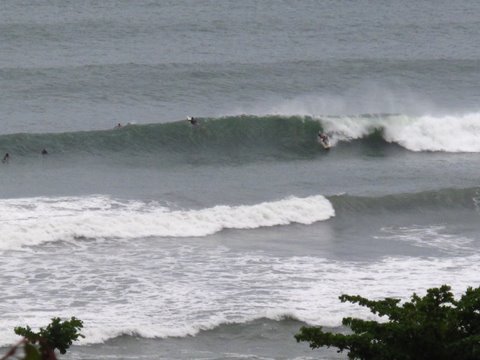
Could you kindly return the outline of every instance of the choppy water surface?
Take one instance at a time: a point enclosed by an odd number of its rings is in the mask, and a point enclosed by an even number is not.
[[[0,152],[10,154],[10,161],[0,164],[0,295],[2,347],[16,342],[13,329],[17,325],[45,326],[53,316],[82,318],[86,337],[65,356],[72,359],[130,358],[161,359],[345,359],[333,350],[310,350],[306,344],[296,344],[293,336],[304,323],[338,329],[344,316],[368,316],[362,309],[338,302],[342,293],[378,298],[389,296],[402,298],[447,283],[458,293],[478,284],[479,260],[480,148],[479,65],[477,1],[385,3],[381,2],[251,1],[171,1],[35,2],[4,3],[0,12],[0,107]],[[319,131],[328,134],[332,148],[327,151],[318,142]],[[186,121],[187,116],[196,116],[196,126]]]

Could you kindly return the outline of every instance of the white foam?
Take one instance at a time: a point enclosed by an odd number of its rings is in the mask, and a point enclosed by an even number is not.
[[[149,255],[151,263],[140,262],[138,258],[129,262],[130,253],[124,258],[109,257],[109,262],[85,260],[76,253],[74,265],[70,259],[59,259],[49,264],[51,275],[47,281],[36,280],[11,283],[2,282],[5,300],[2,305],[2,328],[0,332],[1,345],[14,343],[13,327],[28,324],[34,328],[46,325],[53,316],[65,318],[75,316],[83,320],[85,327],[82,333],[87,336],[79,344],[101,343],[111,338],[126,334],[148,338],[181,337],[194,335],[203,330],[213,329],[223,324],[244,323],[261,318],[280,319],[284,316],[291,316],[311,324],[337,327],[345,316],[375,318],[366,310],[356,305],[341,303],[337,297],[342,294],[360,295],[373,299],[395,297],[406,300],[414,292],[422,295],[427,288],[450,283],[455,294],[463,293],[468,286],[478,286],[478,273],[480,269],[480,259],[478,254],[467,257],[449,258],[417,258],[405,257],[387,258],[371,263],[336,261],[308,256],[279,258],[266,255],[240,254],[223,249],[203,250],[199,247],[169,253],[175,257]],[[35,254],[25,265],[31,275],[45,272],[45,264],[34,260]],[[12,263],[0,265],[3,276],[10,280],[13,271]]]
[[[411,225],[413,226],[391,227],[386,227],[381,229],[382,235],[374,237],[379,239],[403,241],[412,243],[419,247],[430,248],[435,248],[446,252],[450,254],[458,254],[471,253],[473,240],[467,237],[461,236],[454,234],[450,234],[446,232],[446,227],[442,225],[433,225],[425,226]]]
[[[282,200],[251,205],[235,206],[220,205],[215,207],[197,210],[172,210],[157,203],[144,203],[136,201],[121,201],[102,196],[59,198],[40,198],[0,200],[0,213],[5,214],[0,223],[0,249],[8,249],[39,244],[50,241],[71,240],[78,238],[133,238],[154,236],[171,237],[197,237],[210,235],[225,229],[250,229],[294,223],[309,224],[327,219],[335,215],[331,203],[324,197],[319,195],[305,198],[290,197]]]
[[[363,138],[375,130],[382,130],[386,142],[396,143],[412,151],[476,152],[480,152],[480,112],[455,116],[431,116],[409,117],[404,115],[374,116],[362,116],[320,117],[326,131],[333,133],[332,140],[337,142]]]
[[[41,246],[32,251],[4,252],[0,266],[2,326],[0,330],[0,346],[15,343],[14,327],[28,325],[35,329],[49,323],[53,316],[65,318],[75,316],[83,320],[85,338],[79,344],[99,343],[124,334],[153,338],[187,336],[225,324],[247,322],[261,318],[280,319],[287,315],[315,325],[338,326],[344,316],[373,317],[366,310],[355,305],[341,303],[337,297],[342,294],[356,294],[375,299],[390,297],[405,299],[414,292],[421,293],[428,288],[445,284],[451,285],[455,294],[463,293],[467,286],[479,286],[480,252],[473,247],[468,255],[435,258],[401,257],[386,257],[366,262],[355,262],[318,256],[277,256],[264,251],[230,249],[221,244],[199,241],[183,242],[154,238],[141,241],[99,242],[87,247]],[[157,222],[167,216],[174,229],[200,218],[200,225],[211,223],[233,226],[268,226],[295,221],[307,223],[334,216],[331,204],[322,196],[293,198],[247,206],[223,206],[198,210],[174,211],[157,203],[115,200],[108,197],[93,196],[82,198],[39,198],[0,201],[0,208],[3,214],[0,232],[2,243],[8,241],[7,230],[23,244],[21,233],[33,243],[37,233],[29,228],[39,222],[48,224],[49,230],[43,231],[52,239],[65,235],[69,226],[77,226],[76,231],[80,232],[92,227],[121,236],[129,236],[128,227],[135,226],[139,230],[150,221]],[[444,228],[430,227],[403,231],[407,241],[438,239],[435,246],[447,246],[447,242],[468,245],[451,237],[441,238]],[[130,224],[121,224],[135,213],[140,217]],[[86,226],[82,220],[92,220],[93,225]],[[316,241],[326,241],[320,232]],[[204,231],[200,226],[196,231]]]

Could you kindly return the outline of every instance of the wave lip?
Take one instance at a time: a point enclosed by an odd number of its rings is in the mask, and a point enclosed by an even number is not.
[[[157,203],[148,204],[136,201],[121,201],[102,196],[59,198],[44,198],[0,200],[0,209],[2,213],[9,214],[0,225],[0,248],[7,249],[36,245],[46,242],[65,240],[70,241],[80,238],[122,238],[126,239],[155,236],[168,237],[201,237],[210,235],[225,229],[251,229],[282,225],[287,225],[291,223],[309,224],[328,219],[336,214],[330,202],[322,194],[305,198],[291,197],[281,200],[250,205],[231,206],[223,205],[197,210],[172,210]]]

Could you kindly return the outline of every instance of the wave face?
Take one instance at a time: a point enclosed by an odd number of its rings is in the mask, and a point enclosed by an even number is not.
[[[349,214],[371,213],[394,212],[407,212],[416,209],[430,210],[451,209],[466,209],[479,211],[480,207],[480,188],[469,188],[465,189],[444,189],[437,191],[428,191],[413,193],[399,194],[375,197],[354,196],[345,194],[329,197],[338,215]]]
[[[39,134],[13,134],[0,136],[0,149],[21,156],[38,155],[41,149],[47,148],[50,153],[73,154],[87,154],[108,156],[113,153],[132,155],[152,154],[162,156],[170,154],[205,154],[213,161],[221,157],[258,158],[264,156],[284,157],[292,156],[299,157],[310,156],[323,152],[317,141],[317,135],[320,130],[330,134],[332,145],[338,147],[353,142],[371,146],[387,146],[392,143],[411,151],[480,152],[480,113],[475,113],[462,116],[433,117],[429,116],[411,117],[404,115],[380,114],[348,116],[235,116],[216,118],[201,118],[197,126],[192,126],[186,120],[162,124],[132,125],[117,129],[99,131]]]
[[[298,116],[290,117],[268,116],[264,117],[248,116],[240,116],[209,119],[199,119],[198,125],[192,126],[188,121],[180,121],[162,124],[130,125],[110,130],[66,133],[36,134],[17,134],[0,136],[0,149],[4,149],[16,154],[27,156],[31,154],[38,154],[42,148],[47,148],[50,153],[79,154],[107,155],[112,153],[131,154],[184,154],[205,153],[214,158],[220,156],[232,154],[245,154],[249,156],[254,156],[263,154],[277,154],[294,152],[307,153],[313,153],[318,147],[315,136],[321,127],[320,123],[312,118],[306,118]]]
[[[37,198],[0,200],[0,209],[4,216],[0,225],[0,248],[9,249],[55,241],[73,241],[77,239],[117,238],[128,239],[156,236],[161,237],[201,237],[213,234],[224,229],[251,229],[296,223],[309,224],[327,219],[335,215],[334,209],[325,197],[320,195],[304,198],[291,197],[283,200],[241,206],[231,206],[223,205],[197,210],[173,210],[154,202],[147,203],[138,201],[121,201],[102,196],[58,198]]]

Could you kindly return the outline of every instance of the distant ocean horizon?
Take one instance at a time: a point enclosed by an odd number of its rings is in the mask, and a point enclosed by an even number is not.
[[[43,3],[28,1],[4,3],[0,15],[0,82],[0,156],[11,155],[0,167],[0,227],[1,345],[4,349],[17,341],[13,327],[29,325],[33,328],[47,325],[52,317],[83,319],[85,338],[76,343],[62,359],[347,359],[333,349],[311,350],[306,343],[297,343],[293,335],[304,325],[316,325],[343,332],[341,321],[346,316],[372,318],[364,309],[338,301],[343,293],[373,298],[395,297],[405,300],[413,293],[423,294],[428,288],[449,284],[456,295],[479,285],[480,244],[480,94],[479,3],[472,1],[405,1],[397,4],[378,1],[167,1],[51,1]],[[326,150],[319,142],[318,133],[327,134],[332,148]]]

